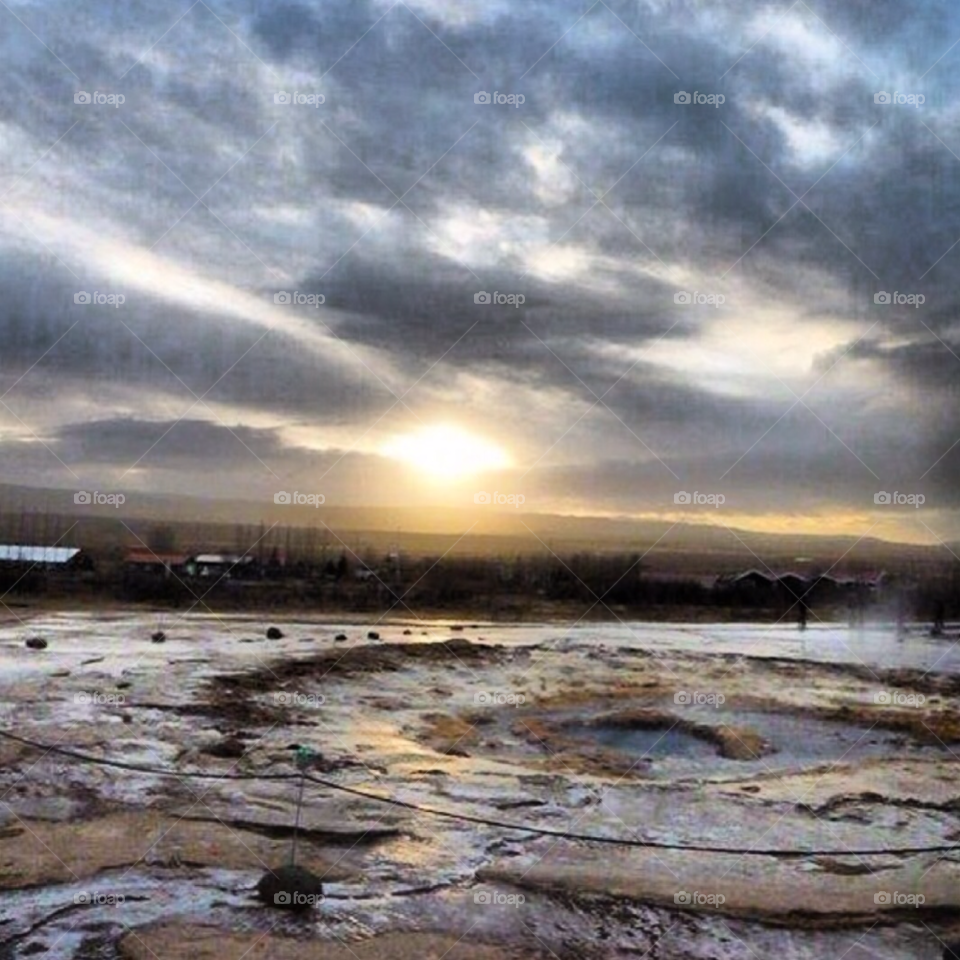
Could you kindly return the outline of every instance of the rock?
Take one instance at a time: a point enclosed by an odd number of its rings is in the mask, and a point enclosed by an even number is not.
[[[164,631],[155,631],[151,636],[152,643],[161,643],[165,642],[166,638]]]
[[[259,639],[247,638],[241,638],[239,642],[242,643],[248,643],[263,642]]]
[[[229,759],[237,759],[245,755],[246,750],[246,746],[242,741],[235,737],[229,737],[201,749],[201,752],[218,758]]]
[[[310,637],[306,638],[301,638],[299,642],[304,643],[313,643],[315,642],[314,638]]]
[[[25,642],[25,647],[32,649],[46,649],[49,643],[42,637],[30,637]]]
[[[277,640],[282,639],[284,635],[280,629],[272,626],[266,630],[266,638],[269,640]]]
[[[403,635],[411,635],[412,631],[410,629],[407,629],[403,630]]]
[[[115,685],[117,689],[129,689],[133,684],[129,681],[118,681]]]
[[[348,638],[346,634],[340,633],[334,637],[335,642],[339,642],[346,641]]]
[[[257,886],[257,896],[263,904],[278,909],[304,911],[323,901],[323,890],[321,880],[306,868],[292,865],[285,865],[269,871],[262,876]]]
[[[131,714],[125,713],[121,715],[122,721],[124,724],[128,724],[132,723],[133,719]]]
[[[374,631],[369,631],[367,635],[367,639],[374,640],[379,640],[380,636],[378,632]]]
[[[463,631],[465,628],[461,625],[451,625],[450,628],[451,631]]]

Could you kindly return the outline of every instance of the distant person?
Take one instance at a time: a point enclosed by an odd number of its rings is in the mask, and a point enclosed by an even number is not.
[[[931,630],[931,636],[935,637],[939,637],[943,636],[945,629],[945,605],[943,601],[939,600],[936,605],[934,620],[933,626]]]
[[[801,631],[806,630],[807,626],[808,612],[808,606],[805,598],[801,598],[799,602],[798,617],[798,626]]]

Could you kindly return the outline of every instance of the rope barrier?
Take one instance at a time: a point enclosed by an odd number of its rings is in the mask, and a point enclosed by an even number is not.
[[[654,840],[627,839],[590,834],[583,834],[532,826],[428,807],[389,796],[385,796],[312,775],[305,775],[303,779],[330,789],[430,816],[555,838],[636,848],[651,848],[717,854],[787,858],[799,858],[815,856],[869,856],[951,852],[960,850],[960,844],[874,849],[820,849],[786,850],[779,848],[740,848],[699,844],[672,843]],[[209,773],[194,771],[180,772],[101,758],[64,748],[44,744],[0,730],[1,737],[44,752],[56,754],[82,762],[159,776],[185,778],[250,781],[254,780],[275,781],[301,780],[301,774],[253,774]]]

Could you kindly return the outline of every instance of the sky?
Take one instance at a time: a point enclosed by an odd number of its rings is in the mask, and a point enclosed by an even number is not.
[[[0,482],[124,494],[128,506],[147,493],[265,500],[296,492],[328,505],[446,507],[678,519],[780,531],[839,533],[923,542],[960,541],[960,93],[960,9],[953,3],[862,0],[780,3],[643,0],[362,0],[70,3],[53,0],[0,1],[0,345]]]

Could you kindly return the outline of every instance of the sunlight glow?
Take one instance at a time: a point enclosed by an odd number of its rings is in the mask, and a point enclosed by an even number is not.
[[[425,474],[440,479],[445,479],[479,473],[488,470],[502,469],[509,466],[509,459],[501,449],[456,427],[447,425],[435,425],[416,432],[396,437],[383,446],[381,450],[383,455],[409,464]]]

